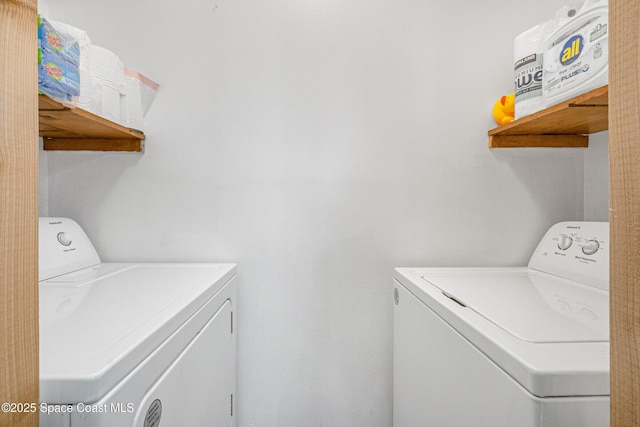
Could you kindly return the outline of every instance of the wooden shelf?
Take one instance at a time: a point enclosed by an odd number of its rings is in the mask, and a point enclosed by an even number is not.
[[[488,132],[489,138],[489,148],[544,147],[588,147],[588,134],[608,130],[608,85],[596,89],[538,112],[493,129]]]
[[[127,128],[81,109],[67,107],[53,100],[45,95],[39,95],[39,135],[43,138],[45,150],[83,150],[106,151],[122,151],[139,152],[143,150],[145,136],[143,132]]]

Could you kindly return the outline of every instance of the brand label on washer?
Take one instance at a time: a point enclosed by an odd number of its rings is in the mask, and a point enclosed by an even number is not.
[[[155,427],[159,426],[161,418],[162,410],[162,405],[160,400],[156,398],[151,404],[148,410],[144,420],[144,427]]]

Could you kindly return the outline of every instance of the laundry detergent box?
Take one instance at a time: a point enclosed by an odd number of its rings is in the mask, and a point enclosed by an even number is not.
[[[542,92],[543,72],[543,42],[553,30],[553,20],[548,20],[531,28],[514,38],[514,93],[515,97],[514,110],[515,119],[529,115],[545,108]]]
[[[79,65],[80,51],[78,41],[70,35],[56,28],[43,17],[38,16],[38,79],[40,92],[60,101],[71,103],[77,98],[80,92],[80,78]]]
[[[586,0],[579,10],[569,8],[561,9],[563,22],[546,40],[543,47],[544,55],[544,68],[542,89],[545,105],[550,106],[579,95],[608,83],[608,4],[606,0]]]

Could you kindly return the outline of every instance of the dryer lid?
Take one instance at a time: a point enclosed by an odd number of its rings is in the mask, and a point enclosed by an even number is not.
[[[609,342],[609,303],[608,292],[578,283],[532,270],[525,271],[504,273],[495,272],[448,275],[431,274],[422,278],[437,287],[446,295],[462,304],[518,339],[534,343]]]
[[[101,398],[170,336],[229,281],[235,274],[235,264],[160,263],[136,264],[102,263],[95,266],[39,282],[40,306],[39,310],[40,336],[40,398],[49,403],[95,402]]]

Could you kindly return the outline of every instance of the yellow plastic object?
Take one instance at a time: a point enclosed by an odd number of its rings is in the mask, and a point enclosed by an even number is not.
[[[498,125],[505,124],[509,123],[514,120],[514,110],[515,96],[513,93],[501,97],[498,101],[494,104],[492,114]]]

